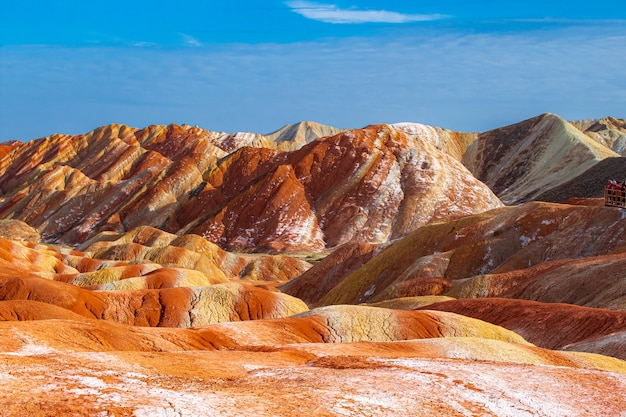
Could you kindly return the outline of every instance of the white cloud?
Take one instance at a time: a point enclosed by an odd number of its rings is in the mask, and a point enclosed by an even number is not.
[[[204,45],[198,40],[192,36],[184,33],[179,33],[179,34],[182,38],[185,45],[195,47],[200,47]]]
[[[483,131],[550,111],[571,120],[608,116],[625,118],[626,94],[623,87],[626,37],[621,27],[609,28],[603,25],[589,28],[568,28],[535,33],[479,34],[437,31],[405,37],[372,38],[366,37],[314,42],[169,48],[94,47],[4,46],[0,51],[0,141],[15,138],[27,140],[57,132],[81,134],[101,125],[116,122],[142,127],[154,123],[186,123],[216,130],[270,132],[285,124],[305,120],[313,120],[341,127],[361,127],[367,124],[409,121],[432,124],[459,131]]]
[[[420,21],[429,21],[443,18],[446,16],[435,14],[406,14],[384,10],[366,10],[353,8],[349,9],[341,9],[335,5],[331,4],[324,4],[307,1],[296,0],[285,2],[293,11],[307,18],[328,23],[339,24],[383,23],[392,23],[397,24]]]

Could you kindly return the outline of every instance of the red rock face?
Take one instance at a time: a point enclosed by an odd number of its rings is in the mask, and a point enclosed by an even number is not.
[[[570,304],[556,303],[543,303],[521,300],[498,298],[488,298],[486,299],[463,299],[433,304],[423,308],[429,310],[448,311],[475,318],[505,327],[521,335],[530,342],[539,346],[551,349],[562,350],[572,344],[577,343],[582,343],[626,329],[626,311],[620,311],[581,307]],[[618,357],[626,360],[626,350],[622,350]]]
[[[326,295],[329,291],[337,285],[348,275],[359,268],[377,254],[380,250],[379,245],[355,242],[342,245],[314,266],[294,279],[281,286],[280,290],[288,294],[294,295],[301,299],[311,306],[317,305],[322,297]]]
[[[0,161],[0,188],[4,195],[0,216],[24,220],[39,231],[44,239],[73,244],[84,242],[101,231],[127,231],[146,224],[173,233],[192,232],[203,236],[225,248],[247,251],[317,251],[353,240],[379,242],[401,236],[430,221],[457,217],[497,207],[501,204],[486,186],[475,180],[460,163],[423,138],[383,125],[350,131],[308,143],[298,150],[287,152],[261,147],[239,147],[247,142],[233,144],[231,138],[196,128],[176,126],[152,126],[142,130],[113,125],[76,137],[58,135],[32,142],[16,149]],[[260,146],[270,146],[267,141],[251,142]]]
[[[243,149],[231,157],[207,178],[208,186],[182,210],[181,224],[194,217],[199,217],[192,231],[227,246],[234,242],[243,247],[267,247],[272,241],[258,241],[265,236],[276,236],[274,249],[301,249],[318,250],[326,246],[332,247],[351,241],[383,242],[390,238],[398,237],[430,221],[461,216],[470,212],[480,211],[500,204],[483,185],[473,180],[462,165],[427,142],[420,141],[388,126],[372,126],[365,129],[348,132],[313,142],[297,151],[286,154],[267,154],[259,163],[257,150]],[[282,236],[283,230],[294,230],[291,236]],[[197,212],[204,207],[210,217]],[[247,187],[246,193],[232,194]]]

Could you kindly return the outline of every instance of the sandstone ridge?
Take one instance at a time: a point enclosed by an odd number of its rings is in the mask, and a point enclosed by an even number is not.
[[[557,115],[546,114],[485,133],[463,133],[417,123],[376,124],[360,129],[338,129],[310,122],[288,125],[271,134],[214,132],[186,125],[155,125],[140,129],[122,125],[107,125],[83,135],[54,135],[26,143],[0,143],[0,415],[97,416],[208,415],[311,416],[502,415],[580,416],[619,415],[625,410],[626,359],[626,217],[619,208],[604,207],[600,192],[607,179],[621,171],[624,120],[613,118],[568,123]]]
[[[80,244],[105,231],[126,232],[140,226],[151,226],[176,234],[195,233],[227,249],[242,251],[317,251],[353,240],[380,243],[403,235],[430,221],[463,216],[501,206],[500,201],[457,160],[422,138],[389,125],[375,125],[315,140],[296,150],[283,151],[266,142],[221,135],[190,126],[153,126],[140,130],[121,125],[110,125],[79,136],[56,135],[23,144],[0,159],[0,217],[21,220],[35,228],[47,242]]]

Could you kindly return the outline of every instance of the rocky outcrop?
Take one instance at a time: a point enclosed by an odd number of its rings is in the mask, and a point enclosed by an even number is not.
[[[320,250],[327,246],[333,247],[351,241],[382,242],[402,235],[430,221],[464,215],[469,211],[481,211],[501,205],[489,190],[471,177],[462,165],[430,144],[415,139],[384,124],[347,132],[313,142],[293,153],[283,154],[266,151],[263,157],[254,149],[243,149],[225,159],[206,179],[207,187],[179,211],[176,223],[189,225],[185,229],[232,249],[285,250],[300,248]]]
[[[0,300],[20,300],[41,302],[65,309],[87,318],[93,318],[138,326],[157,327],[185,327],[198,326],[225,321],[253,320],[265,318],[285,317],[308,310],[303,302],[293,297],[257,287],[233,283],[196,287],[183,287],[126,291],[103,291],[96,292],[61,282],[34,277],[22,278],[0,277]]]
[[[323,322],[328,329],[328,335],[324,338],[324,342],[338,343],[368,341],[388,341],[417,339],[439,337],[475,337],[500,340],[520,344],[526,344],[525,340],[517,334],[497,326],[491,326],[484,322],[460,315],[452,314],[444,314],[424,311],[419,313],[415,311],[393,310],[378,307],[341,305],[324,307],[301,313],[295,318],[314,318]]]
[[[224,251],[218,246],[197,235],[189,234],[179,236],[146,226],[142,226],[125,233],[103,232],[79,247],[87,252],[90,258],[132,262],[140,262],[144,264],[159,264],[195,270],[204,273],[213,283],[224,282],[228,279],[236,278],[257,281],[285,282],[297,276],[310,268],[311,264],[303,260],[283,255],[239,255]]]
[[[241,263],[229,263],[230,256],[211,256],[168,244],[169,240],[156,230],[143,229],[109,242],[99,241],[91,244],[101,247],[95,253],[109,254],[114,260],[92,259],[93,253],[33,243],[19,243],[0,238],[0,301],[5,304],[0,309],[0,315],[7,320],[85,317],[143,326],[191,327],[221,321],[244,320],[287,316],[308,310],[306,305],[298,299],[279,293],[270,287],[253,286],[242,283],[248,278],[261,278],[265,281],[286,280],[299,273],[299,268],[307,268],[310,264],[296,259],[286,260],[284,256],[259,256],[252,259],[241,259]],[[190,239],[173,235],[172,243],[193,247],[192,242],[202,249],[215,248],[223,252],[213,244],[201,245],[202,238]],[[158,246],[150,247],[135,243],[117,244],[132,240]],[[97,244],[110,243],[109,247]]]
[[[501,297],[516,298],[551,303],[566,303],[589,307],[619,310],[626,310],[626,283],[622,276],[622,272],[626,266],[626,258],[620,247],[620,253],[611,255],[593,256],[577,259],[565,259],[542,263],[534,266],[506,271],[508,266],[503,267],[502,272],[478,275],[459,282],[448,294],[459,298],[472,297]]]

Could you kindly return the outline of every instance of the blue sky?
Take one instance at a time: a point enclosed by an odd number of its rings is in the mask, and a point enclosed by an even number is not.
[[[413,121],[461,131],[482,131],[512,123],[549,111],[569,119],[598,118],[608,115],[626,118],[626,9],[619,1],[459,1],[357,1],[253,0],[205,1],[195,0],[161,1],[25,1],[1,0],[0,5],[0,141],[11,139],[29,140],[55,133],[82,133],[104,124],[123,123],[140,128],[152,124],[186,123],[213,130],[268,133],[288,123],[309,119],[339,127],[361,127],[368,124]]]

